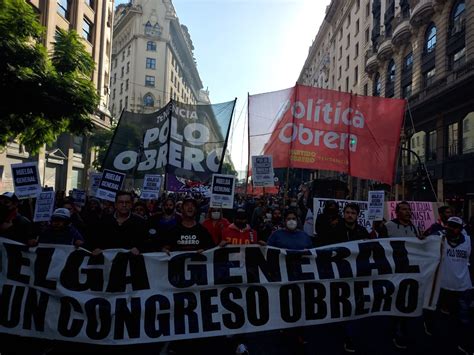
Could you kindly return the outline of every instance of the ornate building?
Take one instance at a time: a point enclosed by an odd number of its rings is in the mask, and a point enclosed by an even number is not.
[[[118,118],[122,110],[137,112],[153,112],[165,105],[171,98],[184,103],[209,103],[208,91],[201,90],[203,86],[198,72],[193,52],[194,47],[190,35],[186,26],[180,24],[171,0],[147,1],[135,0],[116,8],[112,52],[111,99],[109,107],[114,117]]]
[[[474,95],[474,3],[470,0],[407,0],[339,1],[333,0],[328,8],[325,22],[318,33],[300,77],[302,83],[368,95],[404,98],[408,100],[404,137],[401,137],[405,149],[398,169],[396,197],[421,200],[434,200],[435,193],[438,201],[446,201],[467,217],[474,214]],[[341,27],[337,25],[348,21],[348,17],[364,25],[360,28],[365,34],[360,41],[351,37],[356,37],[357,29],[346,39],[348,48],[339,55],[338,50],[339,40],[344,40],[344,34],[334,36]],[[357,52],[362,59],[350,61],[346,76],[338,74],[340,66],[339,58],[347,54],[355,58]],[[329,54],[326,61],[317,60],[319,51]],[[418,157],[428,172],[429,180],[420,167]],[[356,11],[358,7],[366,11],[358,15]],[[355,85],[356,71],[360,84]],[[336,37],[335,45],[330,41]]]

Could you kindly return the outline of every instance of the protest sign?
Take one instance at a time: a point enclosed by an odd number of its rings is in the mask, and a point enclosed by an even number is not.
[[[159,198],[160,190],[162,182],[162,177],[161,175],[157,175],[147,174],[144,178],[143,188],[141,192],[140,198],[144,200],[158,199]]]
[[[82,207],[85,206],[86,202],[86,191],[73,188],[72,193],[72,197],[75,204]]]
[[[41,193],[41,186],[40,182],[37,162],[27,162],[29,163],[12,164],[11,167],[14,185],[15,195],[20,199],[35,198],[40,191]]]
[[[389,316],[410,317],[421,316],[424,307],[433,309],[436,303],[435,271],[440,261],[440,236],[424,240],[399,238],[349,242],[300,252],[268,247],[250,246],[236,246],[212,249],[201,253],[148,253],[135,256],[124,250],[105,250],[100,258],[84,250],[64,245],[43,245],[33,248],[5,239],[0,239],[0,254],[3,266],[0,270],[1,299],[3,310],[0,314],[0,332],[32,337],[92,344],[123,345],[229,335],[315,325],[357,319],[370,316]]]
[[[96,197],[106,200],[114,202],[115,200],[116,193],[121,190],[123,182],[125,178],[125,174],[118,172],[113,171],[106,169],[104,169],[100,183],[97,192]]]
[[[369,198],[368,202],[369,204],[368,219],[372,221],[382,221],[384,216],[384,200],[385,192],[383,191],[369,191]]]
[[[233,175],[213,174],[212,179],[211,192],[210,207],[215,208],[233,209],[234,200],[235,178]]]
[[[36,222],[45,222],[50,221],[54,208],[55,195],[55,191],[42,191],[37,196],[34,214],[33,221]]]
[[[102,173],[98,172],[91,172],[89,176],[89,195],[94,197],[97,195],[97,191],[99,187],[102,176]]]
[[[407,201],[411,207],[412,215],[412,223],[422,232],[428,229],[432,224],[436,223],[435,211],[432,202],[413,201]],[[396,205],[401,201],[387,201],[387,210],[388,216],[390,220],[396,218]]]
[[[275,183],[274,179],[273,160],[271,155],[260,156],[252,156],[252,182],[254,187],[273,187]]]
[[[323,210],[327,201],[334,201],[338,204],[339,210],[339,214],[342,218],[344,207],[349,203],[355,203],[360,207],[360,212],[358,218],[358,224],[366,228],[370,233],[372,229],[372,221],[368,217],[368,201],[361,201],[338,199],[318,198],[314,198],[313,201],[314,226],[315,229],[317,217],[318,216],[323,213]]]

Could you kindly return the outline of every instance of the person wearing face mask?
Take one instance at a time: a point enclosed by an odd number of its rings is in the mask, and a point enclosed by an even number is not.
[[[326,240],[330,240],[332,234],[335,228],[338,224],[342,222],[342,219],[339,214],[339,208],[337,203],[333,200],[326,201],[324,206],[323,213],[317,216],[315,225],[316,239],[316,245],[325,245],[323,241]]]
[[[224,229],[222,233],[222,239],[220,242],[219,246],[224,246],[228,244],[238,245],[255,244],[265,245],[264,241],[259,241],[257,237],[257,232],[253,229],[247,223],[247,212],[243,209],[238,209],[235,215],[234,222]]]
[[[291,210],[286,212],[285,219],[285,227],[281,229],[277,230],[271,234],[268,240],[268,245],[284,249],[297,250],[303,250],[312,248],[312,243],[311,239],[308,235],[298,228],[298,224],[297,215],[295,211]]]
[[[261,240],[267,241],[270,235],[275,231],[279,229],[284,228],[284,222],[282,216],[282,212],[280,208],[276,208],[272,210],[268,209],[266,210],[264,222],[257,229],[257,231]]]
[[[208,231],[210,233],[213,240],[216,245],[219,244],[222,239],[222,234],[224,229],[230,225],[230,223],[227,219],[223,217],[222,209],[218,208],[209,208],[208,210],[207,217],[202,224]]]

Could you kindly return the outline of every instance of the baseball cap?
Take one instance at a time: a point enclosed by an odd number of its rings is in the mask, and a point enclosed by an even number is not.
[[[1,195],[0,196],[11,200],[15,202],[18,202],[18,199],[16,195],[12,192],[6,192]]]
[[[447,222],[452,224],[456,224],[460,226],[463,226],[463,222],[461,218],[459,217],[452,216],[454,217],[450,217]]]
[[[69,210],[65,208],[58,208],[53,212],[52,217],[53,218],[62,219],[67,220],[65,219],[70,219],[71,215]]]

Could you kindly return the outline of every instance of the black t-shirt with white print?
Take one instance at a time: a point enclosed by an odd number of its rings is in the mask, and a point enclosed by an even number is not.
[[[195,251],[201,249],[209,249],[214,247],[215,245],[209,232],[201,225],[199,223],[194,226],[190,228],[186,227],[179,223],[170,230],[167,234],[164,245],[170,246],[171,251]]]

